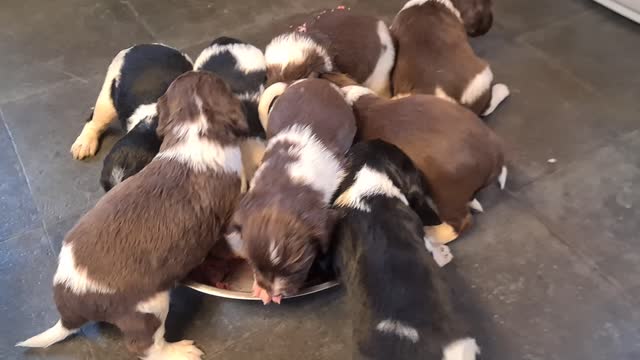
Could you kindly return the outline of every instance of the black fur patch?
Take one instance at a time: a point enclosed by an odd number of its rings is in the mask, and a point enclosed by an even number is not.
[[[398,198],[381,195],[374,195],[361,199],[371,211],[363,211],[353,208],[339,208],[343,216],[334,230],[334,249],[336,256],[337,270],[348,294],[348,304],[352,319],[354,339],[354,358],[381,359],[416,359],[441,360],[444,346],[464,335],[466,330],[465,324],[458,319],[450,303],[449,290],[443,280],[442,273],[426,249],[423,240],[423,222],[415,212]],[[350,170],[336,197],[351,186],[358,171],[365,165],[386,174],[406,197],[416,196],[422,183],[415,174],[419,173],[404,153],[393,145],[376,140],[356,144],[349,152]],[[378,330],[379,323],[386,320],[400,323],[415,330],[418,339]]]

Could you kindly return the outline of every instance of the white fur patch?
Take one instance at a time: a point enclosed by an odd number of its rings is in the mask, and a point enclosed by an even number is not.
[[[266,71],[266,64],[264,55],[261,50],[254,46],[249,44],[245,44],[235,43],[236,44],[219,45],[217,44],[210,46],[203,50],[196,60],[194,67],[195,70],[200,70],[203,65],[213,57],[227,51],[236,59],[236,69],[246,74],[251,72],[262,71]]]
[[[484,212],[483,207],[479,201],[475,198],[468,204],[471,209],[472,209],[479,212]]]
[[[169,304],[170,300],[169,295],[169,291],[165,291],[157,293],[144,301],[139,302],[136,306],[136,311],[143,313],[147,313],[155,315],[159,319],[163,322],[165,320],[169,310]]]
[[[417,330],[409,325],[402,322],[390,319],[381,321],[376,327],[376,331],[377,330],[384,333],[391,334],[404,338],[414,343],[417,343],[419,339],[419,335]]]
[[[418,6],[422,5],[428,2],[435,2],[444,5],[448,9],[462,22],[462,19],[460,13],[450,0],[411,0],[406,3],[400,11],[401,12],[411,7]]]
[[[260,87],[259,91],[253,92],[247,92],[239,94],[236,95],[237,98],[242,101],[249,101],[257,104],[260,100],[261,96],[264,91],[264,85],[260,85]]]
[[[109,66],[102,89],[101,88],[101,93],[111,94],[111,89],[113,81],[115,80],[115,86],[118,87],[121,74],[121,70],[124,63],[125,55],[134,47],[129,47],[129,48],[121,50],[113,59]]]
[[[278,244],[274,241],[273,241],[269,244],[269,248],[270,260],[273,265],[276,265],[280,263],[282,259],[279,253],[279,251]]]
[[[357,85],[349,85],[351,86],[346,86],[341,89],[347,103],[352,106],[359,98],[365,95],[376,95],[371,89],[361,86]]]
[[[58,268],[54,276],[53,285],[62,285],[72,292],[79,295],[87,293],[91,293],[110,294],[115,293],[115,290],[90,278],[89,277],[86,269],[76,266],[73,251],[73,245],[70,243],[65,243],[60,251]]]
[[[367,166],[363,166],[356,175],[353,184],[336,199],[335,204],[342,207],[354,208],[368,212],[372,210],[364,203],[364,198],[370,196],[381,195],[392,198],[398,198],[406,205],[408,205],[408,201],[398,188],[396,187],[386,174],[373,169]]]
[[[151,118],[157,114],[157,104],[155,103],[140,105],[134,112],[126,121],[126,130],[131,131],[139,122],[144,120],[149,122]]]
[[[345,172],[340,163],[333,153],[326,148],[316,137],[308,126],[293,125],[279,133],[268,142],[267,151],[280,142],[289,142],[293,144],[289,149],[289,154],[298,158],[297,160],[287,166],[288,176],[295,182],[309,186],[322,194],[324,203],[328,204],[332,195],[344,177]],[[257,172],[254,178],[260,176]]]
[[[506,183],[508,172],[507,167],[505,166],[503,166],[500,174],[498,178],[499,185],[501,190],[504,190]]]
[[[487,116],[491,114],[510,94],[509,88],[504,84],[494,84],[492,88],[492,93],[490,103],[486,110],[482,115]]]
[[[389,97],[390,93],[390,76],[395,60],[395,48],[388,27],[383,21],[379,21],[378,24],[377,33],[380,40],[382,50],[377,61],[372,73],[368,77],[363,84],[381,96]]]
[[[462,94],[460,99],[460,103],[467,105],[471,104],[488,91],[490,91],[491,85],[493,81],[493,74],[489,66],[484,69],[473,78],[466,87]]]
[[[110,178],[111,178],[111,183],[113,184],[117,184],[121,183],[124,177],[124,169],[117,166],[113,168]]]
[[[186,164],[197,172],[202,172],[208,170],[215,170],[242,175],[243,171],[241,152],[239,146],[223,146],[213,141],[201,137],[198,132],[190,132],[184,137],[182,141],[174,146],[159,153],[156,157],[158,159],[167,159],[177,161]]]
[[[72,334],[78,331],[78,329],[68,329],[63,326],[60,319],[54,326],[43,332],[24,341],[18,343],[14,346],[20,347],[39,348],[45,348],[62,340],[66,338]]]
[[[281,66],[283,71],[287,66],[302,63],[310,53],[315,53],[322,57],[324,61],[324,70],[328,72],[333,70],[333,64],[326,50],[309,37],[297,32],[290,32],[292,33],[283,34],[273,39],[267,46],[265,52],[265,58],[267,66],[276,65]]]
[[[453,98],[446,93],[440,86],[436,86],[434,93],[434,96],[447,101],[458,104],[458,102]]]
[[[480,354],[480,349],[477,344],[475,339],[471,338],[463,338],[455,341],[447,345],[443,350],[443,360],[476,360],[476,355]]]
[[[283,292],[287,287],[288,284],[285,278],[281,277],[275,277],[273,283],[273,291],[274,296],[281,296]]]

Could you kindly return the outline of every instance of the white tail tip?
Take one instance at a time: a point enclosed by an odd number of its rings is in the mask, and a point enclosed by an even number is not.
[[[66,338],[77,331],[77,329],[72,330],[65,328],[59,320],[54,326],[47,330],[24,341],[20,342],[15,345],[17,347],[41,348],[45,348],[62,340]]]
[[[506,183],[508,172],[507,167],[505,166],[503,166],[500,174],[498,178],[499,185],[501,190],[504,190]]]
[[[509,88],[504,84],[495,84],[492,88],[492,93],[490,103],[488,107],[482,115],[483,116],[487,116],[493,112],[510,94]]]
[[[476,355],[480,354],[480,349],[477,344],[475,339],[471,338],[463,338],[455,341],[449,344],[444,348],[443,353],[443,360],[476,360]]]
[[[469,207],[474,210],[481,213],[484,211],[482,206],[480,202],[475,198],[469,203]]]

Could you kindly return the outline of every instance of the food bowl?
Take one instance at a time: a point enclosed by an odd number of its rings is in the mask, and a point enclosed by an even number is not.
[[[259,301],[260,298],[252,296],[253,274],[249,264],[243,261],[233,268],[231,272],[223,278],[223,282],[227,285],[227,289],[220,288],[215,286],[192,280],[188,280],[183,284],[197,291],[210,295],[230,299]],[[296,294],[285,298],[292,298],[304,296],[319,292],[337,286],[338,282],[334,280],[320,279],[309,276],[311,280],[307,281],[307,285]]]

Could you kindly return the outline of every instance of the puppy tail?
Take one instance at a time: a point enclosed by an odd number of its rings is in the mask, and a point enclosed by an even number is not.
[[[44,348],[63,340],[69,336],[77,332],[79,329],[68,329],[63,326],[60,319],[54,326],[43,332],[24,341],[20,342],[15,345],[17,347]]]
[[[475,360],[477,355],[480,354],[480,349],[477,344],[475,339],[471,338],[463,338],[455,341],[449,344],[444,348],[443,353],[443,360]]]
[[[503,166],[500,174],[498,178],[498,182],[501,190],[504,190],[506,183],[508,171],[506,166]]]

